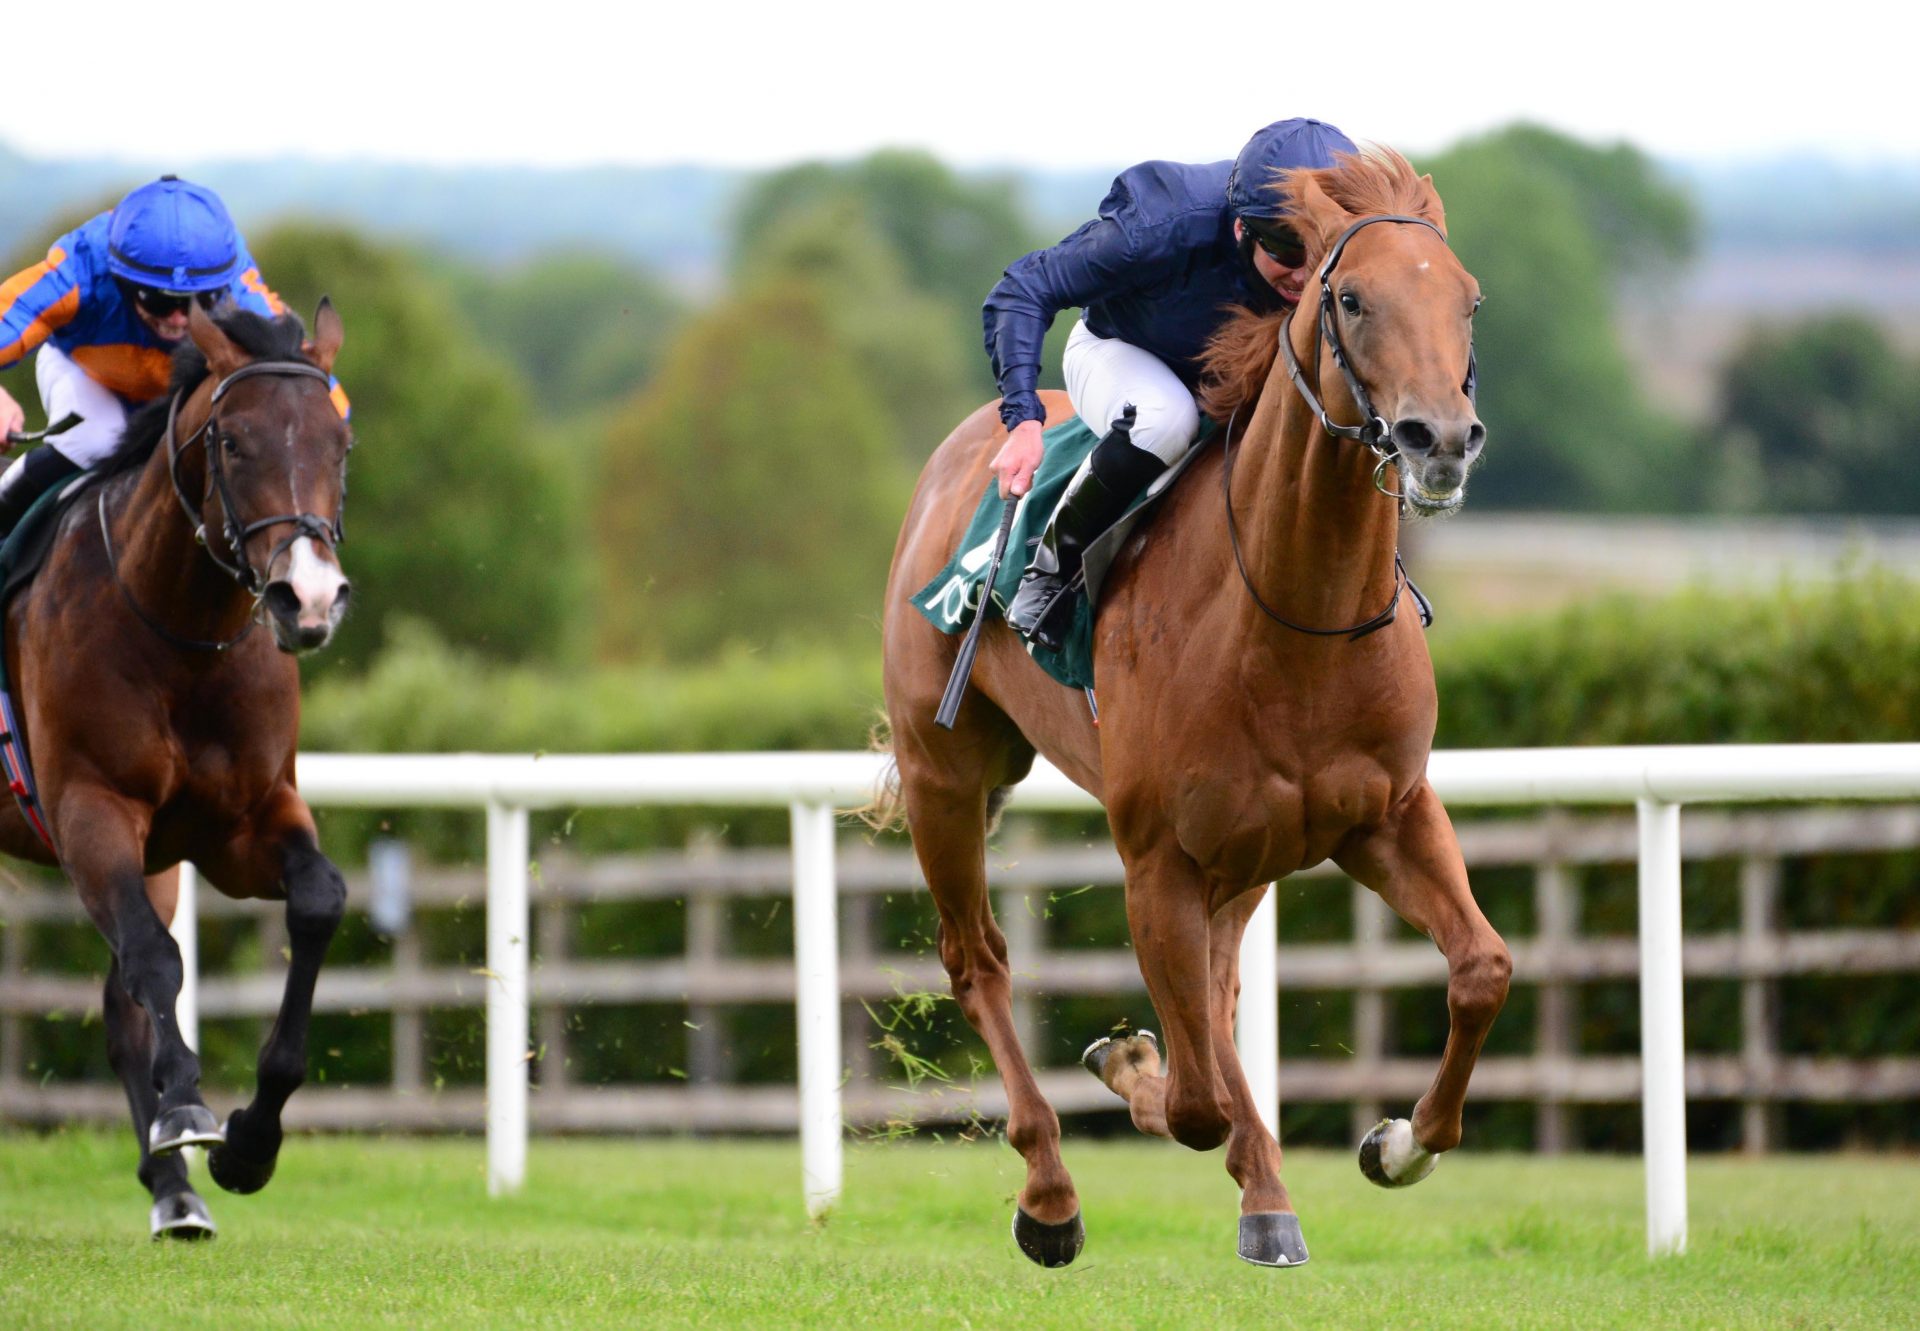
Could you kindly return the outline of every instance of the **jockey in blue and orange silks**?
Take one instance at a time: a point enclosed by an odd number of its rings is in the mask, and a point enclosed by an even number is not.
[[[1191,448],[1202,426],[1194,395],[1202,350],[1237,307],[1272,312],[1298,303],[1306,278],[1304,251],[1273,185],[1280,171],[1334,166],[1336,154],[1357,151],[1341,130],[1312,119],[1288,119],[1261,128],[1235,159],[1197,166],[1150,160],[1119,174],[1097,216],[1058,244],[1015,261],[984,303],[986,345],[1002,395],[1001,416],[1011,435],[992,463],[1003,497],[1025,494],[1043,455],[1043,410],[1036,392],[1044,336],[1057,312],[1078,306],[1085,311],[1066,344],[1062,368],[1075,413],[1101,438],[1059,502],[1007,613],[1008,624],[1043,647],[1054,648],[1071,620],[1071,588],[1087,544],[1112,524],[1138,495]]]
[[[286,308],[265,283],[221,199],[210,189],[168,175],[132,191],[120,204],[54,241],[45,259],[0,284],[0,370],[37,351],[36,382],[49,423],[77,413],[81,422],[14,462],[0,478],[0,534],[10,529],[36,498],[78,471],[103,460],[117,444],[131,409],[167,394],[172,355],[187,334],[191,303],[210,308],[224,298],[267,318],[282,316]],[[24,426],[24,411],[4,388],[0,388],[0,436]],[[344,418],[349,405],[336,380],[332,396]]]

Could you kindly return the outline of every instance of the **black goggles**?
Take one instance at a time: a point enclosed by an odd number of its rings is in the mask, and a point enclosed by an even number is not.
[[[224,289],[188,293],[134,286],[131,288],[133,300],[142,309],[157,318],[165,318],[187,310],[191,304],[197,304],[204,310],[211,311],[225,293]]]
[[[1288,269],[1303,268],[1307,261],[1306,249],[1300,238],[1289,229],[1277,223],[1264,220],[1243,219],[1244,224],[1262,250],[1277,263]]]

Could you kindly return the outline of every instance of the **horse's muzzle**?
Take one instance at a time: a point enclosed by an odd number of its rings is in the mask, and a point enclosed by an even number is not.
[[[261,602],[267,612],[276,643],[284,652],[301,653],[317,650],[326,646],[344,615],[350,598],[351,586],[342,576],[334,584],[303,598],[293,582],[279,579],[269,584],[262,595]]]

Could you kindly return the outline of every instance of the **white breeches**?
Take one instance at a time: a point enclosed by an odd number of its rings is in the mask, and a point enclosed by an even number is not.
[[[88,376],[84,370],[52,344],[44,344],[36,354],[36,381],[48,424],[54,424],[71,413],[81,416],[81,423],[49,439],[46,443],[80,468],[89,468],[109,454],[119,441],[128,418],[127,407],[121,398]],[[0,477],[0,496],[4,496],[20,476],[26,455],[21,456]]]
[[[1107,339],[1094,335],[1082,320],[1071,330],[1062,361],[1068,393],[1077,414],[1097,437],[1104,437],[1129,403],[1137,409],[1131,442],[1171,466],[1188,452],[1200,431],[1200,414],[1192,393],[1163,361],[1143,349],[1117,339]]]
[[[36,378],[41,400],[49,425],[74,412],[83,418],[81,423],[49,440],[66,458],[83,468],[90,467],[108,455],[119,442],[129,414],[122,399],[96,381],[56,347],[48,343],[40,348],[36,357]]]

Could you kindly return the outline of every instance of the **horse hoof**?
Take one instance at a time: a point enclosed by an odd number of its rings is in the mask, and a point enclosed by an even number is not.
[[[188,1146],[217,1146],[224,1142],[224,1134],[216,1118],[206,1106],[199,1104],[187,1104],[165,1111],[152,1123],[149,1132],[149,1153],[156,1156],[172,1153]]]
[[[1084,1246],[1085,1234],[1081,1216],[1078,1212],[1067,1222],[1051,1224],[1034,1219],[1017,1206],[1013,1224],[1013,1236],[1021,1251],[1035,1263],[1048,1268],[1065,1267],[1073,1262]]]
[[[155,1240],[167,1239],[193,1241],[215,1238],[217,1229],[203,1200],[189,1188],[156,1201],[150,1212],[151,1237]]]
[[[257,1192],[269,1182],[275,1172],[276,1156],[261,1162],[244,1158],[231,1143],[217,1146],[208,1153],[207,1163],[209,1172],[216,1183],[225,1191],[243,1195]]]
[[[1420,1147],[1413,1137],[1412,1125],[1408,1119],[1384,1119],[1368,1132],[1359,1149],[1359,1169],[1368,1180],[1382,1187],[1395,1188],[1410,1186],[1427,1177],[1436,1165],[1439,1156]]]
[[[1105,1070],[1113,1055],[1137,1041],[1143,1041],[1157,1055],[1157,1039],[1151,1030],[1140,1030],[1127,1035],[1102,1037],[1091,1044],[1083,1052],[1081,1060],[1083,1066],[1098,1079],[1106,1081]]]
[[[1271,1267],[1285,1267],[1303,1265],[1309,1260],[1297,1215],[1292,1213],[1252,1213],[1241,1215],[1239,1222],[1238,1257],[1252,1264]]]

